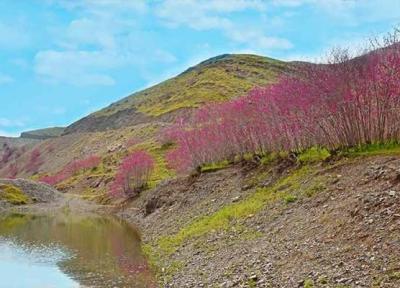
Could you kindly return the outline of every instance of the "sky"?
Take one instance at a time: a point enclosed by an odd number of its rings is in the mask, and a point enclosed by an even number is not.
[[[227,53],[251,53],[286,60],[320,61],[332,47],[346,47],[356,50],[370,37],[382,35],[400,24],[400,0],[394,0],[152,0],[0,0],[0,136],[17,136],[23,131],[54,126],[65,126],[132,93],[167,79],[208,58]]]

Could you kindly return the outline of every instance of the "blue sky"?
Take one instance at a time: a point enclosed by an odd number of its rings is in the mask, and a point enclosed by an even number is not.
[[[400,0],[185,0],[156,0],[152,1],[126,0],[1,0],[0,5],[0,92],[2,107],[0,111],[0,135],[15,136],[26,130],[68,124],[131,93],[162,81],[207,58],[226,53],[253,53],[288,60],[318,60],[333,46],[357,48],[371,35],[379,35],[389,31],[400,23]]]

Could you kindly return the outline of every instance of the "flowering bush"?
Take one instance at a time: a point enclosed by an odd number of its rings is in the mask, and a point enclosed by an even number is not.
[[[256,88],[245,96],[225,103],[210,105],[201,109],[190,119],[179,119],[176,124],[165,132],[166,141],[174,140],[178,147],[167,155],[168,164],[179,172],[187,172],[207,163],[217,162],[250,153],[261,153],[284,151],[299,151],[314,146],[322,146],[332,149],[389,141],[398,141],[400,137],[400,46],[396,43],[387,47],[370,52],[362,57],[351,59],[344,54],[337,54],[332,64],[326,65],[306,64],[298,65],[296,72],[282,77],[277,83],[264,88]]]
[[[25,167],[25,171],[34,174],[38,173],[40,167],[43,163],[43,159],[42,159],[40,150],[36,148],[37,149],[32,150],[28,162]]]
[[[12,162],[14,163],[10,163],[10,165],[8,167],[7,171],[8,175],[7,173],[7,178],[11,179],[15,179],[18,174],[19,170],[18,172],[18,167],[16,162]]]
[[[137,151],[123,159],[122,163],[120,165],[118,170],[114,181],[111,187],[111,195],[116,196],[126,196],[131,197],[138,193],[140,189],[144,187],[149,179],[154,168],[154,161],[151,155],[144,151]]]
[[[67,179],[75,174],[80,171],[85,170],[92,168],[93,168],[99,165],[101,161],[101,157],[94,155],[92,155],[88,157],[81,160],[74,160],[67,164],[62,170],[57,173],[53,175],[44,176],[40,178],[40,181],[46,183],[50,185],[55,185]]]

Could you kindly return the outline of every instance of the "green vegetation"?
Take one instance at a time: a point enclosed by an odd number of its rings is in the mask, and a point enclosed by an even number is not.
[[[314,287],[314,283],[312,279],[306,279],[304,282],[304,286],[302,287],[307,288],[312,288]]]
[[[291,195],[286,195],[288,196],[284,196],[283,199],[286,204],[292,203],[296,201],[297,201],[298,197],[297,199],[297,196]]]
[[[326,187],[324,183],[325,181],[325,179],[320,177],[318,180],[315,180],[315,183],[306,189],[305,188],[304,193],[307,197],[311,197],[320,192],[321,192],[326,189]]]
[[[327,149],[323,148],[316,147],[312,147],[312,148],[306,150],[299,154],[297,158],[299,162],[304,163],[313,163],[323,161],[330,157],[331,155],[329,151]]]
[[[109,116],[119,111],[131,108],[135,108],[148,115],[157,116],[183,108],[194,108],[209,102],[222,101],[237,97],[243,95],[256,86],[261,86],[273,82],[281,72],[287,69],[287,63],[269,58],[253,55],[223,55],[208,60],[190,69],[174,78],[168,80],[145,90],[134,94],[102,110],[95,113],[93,117]]]
[[[214,172],[218,170],[223,169],[229,166],[229,161],[225,160],[226,161],[217,162],[219,163],[214,163],[202,166],[201,168],[201,172],[205,173],[210,172]]]
[[[29,198],[22,190],[17,187],[13,185],[4,184],[0,184],[0,200],[4,200],[14,205],[21,205],[26,204],[28,203],[30,199]]]
[[[339,154],[344,156],[351,157],[367,156],[384,155],[389,155],[400,154],[400,145],[398,142],[392,141],[393,142],[381,143],[369,144],[365,145],[361,145],[356,147],[345,149],[342,150]]]
[[[396,272],[392,272],[389,276],[390,279],[393,280],[400,280],[400,271]]]
[[[296,193],[302,187],[304,179],[315,170],[309,166],[303,166],[275,183],[272,187],[260,188],[253,194],[247,198],[239,202],[227,205],[213,214],[201,218],[182,228],[177,234],[160,238],[157,244],[164,253],[171,254],[187,239],[201,236],[210,232],[220,230],[229,230],[232,226],[232,221],[242,219],[253,215],[261,210],[268,204],[280,199],[284,199],[292,194]]]
[[[172,170],[168,169],[167,164],[165,158],[165,153],[173,146],[161,145],[157,140],[150,140],[141,142],[131,147],[129,151],[143,150],[147,152],[154,158],[155,162],[154,172],[152,174],[149,181],[149,188],[153,188],[161,181],[172,177],[175,175]]]

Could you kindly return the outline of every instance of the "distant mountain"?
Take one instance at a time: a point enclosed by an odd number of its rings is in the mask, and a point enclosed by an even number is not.
[[[64,127],[50,127],[52,128],[48,128],[35,130],[23,132],[20,137],[26,139],[32,139],[43,140],[56,137],[61,136],[65,129]]]
[[[170,122],[176,116],[210,102],[222,101],[243,95],[255,86],[271,83],[283,72],[289,70],[289,63],[261,56],[242,54],[225,54],[207,60],[189,69],[177,76],[147,89],[133,94],[117,102],[74,123],[65,129],[64,134],[69,134],[75,132],[85,132],[102,131],[156,121]]]

